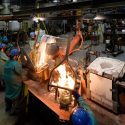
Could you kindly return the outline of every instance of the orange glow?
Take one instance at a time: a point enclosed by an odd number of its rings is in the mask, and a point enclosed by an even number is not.
[[[58,82],[55,83],[53,80],[52,85],[61,86],[59,87],[67,88],[71,90],[73,90],[75,85],[75,82],[72,76],[71,77],[71,72],[67,71],[66,70],[66,64],[62,64],[64,65],[60,65],[59,68],[58,66],[56,70],[59,72],[60,76]]]
[[[45,53],[46,49],[46,42],[44,41],[42,41],[39,46],[38,51],[37,58],[36,67],[38,68],[43,66],[44,64],[45,66],[46,61],[45,63],[46,51]]]

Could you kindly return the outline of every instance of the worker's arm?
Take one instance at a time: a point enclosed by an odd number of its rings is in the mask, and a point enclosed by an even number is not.
[[[79,106],[84,108],[85,109],[89,109],[89,106],[86,104],[84,100],[77,91],[78,90],[74,90],[73,93],[74,96]]]
[[[93,125],[98,125],[98,121],[97,121],[95,116],[93,112],[90,108],[89,106],[78,93],[76,89],[74,92],[73,90],[73,94],[75,98],[76,99],[79,106],[83,108],[85,109],[83,110],[86,110],[89,115],[89,116],[91,120],[90,124]]]
[[[85,80],[86,76],[85,77],[86,73],[83,73],[85,72],[81,69],[79,69],[78,72],[81,82],[80,89],[80,95],[84,94],[85,99],[87,96],[87,84],[86,86],[87,82],[86,84],[86,78]]]

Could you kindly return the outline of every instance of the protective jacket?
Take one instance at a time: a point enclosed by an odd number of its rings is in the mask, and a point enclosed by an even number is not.
[[[89,120],[87,125],[99,125],[93,112],[90,108],[89,106],[83,99],[76,90],[75,92],[74,90],[73,94],[76,100],[77,100],[78,106],[83,108],[85,110],[89,117]],[[77,122],[78,122],[78,121],[77,120]]]
[[[79,97],[77,100],[78,103],[80,107],[83,107],[87,112],[88,113],[91,120],[91,121],[90,125],[98,125],[98,123],[96,119],[94,114],[90,108],[84,101],[82,97]]]
[[[13,100],[19,97],[22,89],[22,65],[17,61],[14,60],[10,60],[6,62],[4,68],[4,74],[5,90],[5,98],[9,98],[9,99]]]

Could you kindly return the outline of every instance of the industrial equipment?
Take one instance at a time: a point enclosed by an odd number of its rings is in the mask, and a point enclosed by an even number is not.
[[[76,80],[76,76],[75,72],[72,67],[68,61],[69,49],[70,45],[70,41],[67,40],[62,38],[48,35],[43,35],[41,39],[41,41],[37,46],[37,42],[33,50],[30,49],[23,47],[22,50],[23,63],[26,67],[27,65],[29,70],[28,73],[28,77],[33,80],[40,82],[41,86],[42,85],[44,84],[48,86],[44,88],[47,89],[48,87],[48,90],[53,96],[54,94],[56,103],[59,103],[61,109],[68,110],[70,109],[68,108],[74,107],[74,96],[73,98],[72,92],[75,88],[77,83]],[[60,57],[60,50],[62,54],[63,51],[63,57],[62,55]]]
[[[104,53],[110,54],[111,55],[115,57],[116,56],[124,52],[122,49],[121,45],[122,41],[122,37],[119,36],[119,34],[114,34],[116,35],[111,34],[107,34],[107,39],[105,41],[105,49]]]
[[[34,49],[30,49],[30,47],[28,45],[21,48],[21,58],[23,66],[28,67],[29,71],[28,74],[29,78],[34,79],[32,80],[40,81],[40,82],[48,80],[49,77],[50,67],[53,68],[52,66],[52,62],[51,65],[48,59],[48,55],[46,53],[47,50],[51,48],[48,48],[48,46],[51,47],[53,47],[49,45],[56,44],[57,41],[61,41],[62,40],[61,38],[48,35],[43,35],[42,39],[41,37],[41,41],[40,43],[36,43],[36,47],[35,45]]]
[[[73,101],[72,92],[75,88],[76,82],[76,77],[75,73],[70,64],[68,61],[69,47],[70,43],[68,40],[66,51],[65,57],[63,58],[61,62],[54,67],[50,74],[49,84],[48,85],[48,90],[51,91],[49,92],[54,91],[55,95],[55,100],[59,102],[60,106],[60,108],[62,108],[66,110],[68,110],[70,105],[74,106],[72,104]],[[55,45],[55,48],[53,44],[53,48],[54,48],[58,51],[59,51],[56,47]],[[59,54],[58,56],[55,58],[59,58]],[[50,55],[53,54],[48,52]]]
[[[100,104],[108,109],[112,110],[113,112],[118,113],[119,104],[118,95],[118,90],[116,82],[119,78],[122,78],[125,72],[125,63],[122,61],[115,59],[104,57],[98,57],[89,65],[87,69],[89,70],[89,74],[90,82],[88,82],[90,87],[90,96],[91,100],[92,100]]]

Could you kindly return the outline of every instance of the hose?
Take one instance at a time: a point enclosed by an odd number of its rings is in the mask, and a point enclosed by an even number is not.
[[[69,55],[73,54],[75,52],[80,50],[82,46],[84,41],[82,35],[81,38],[78,34],[78,36],[75,37],[80,37],[81,39],[81,43],[79,47],[78,48],[73,50],[70,52],[69,51]],[[74,47],[78,44],[76,43]],[[75,39],[75,38],[74,37],[74,39]],[[77,40],[77,42],[78,42],[78,41]],[[72,43],[72,42],[71,41],[71,43]]]

